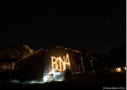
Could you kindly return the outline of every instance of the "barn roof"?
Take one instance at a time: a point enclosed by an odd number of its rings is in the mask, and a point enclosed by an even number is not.
[[[74,51],[79,52],[89,56],[90,58],[91,59],[97,61],[94,57],[89,54],[80,46],[75,46],[77,47],[70,48]]]
[[[77,46],[72,48],[65,48],[64,46],[60,47],[57,46],[54,48],[55,47],[51,48],[42,48],[27,56],[23,57],[24,58],[17,60],[19,61],[32,55],[38,53],[42,50],[46,50],[45,51],[52,49],[69,49],[77,53],[88,55],[90,56],[90,59],[97,61],[97,60],[86,52],[81,46]]]

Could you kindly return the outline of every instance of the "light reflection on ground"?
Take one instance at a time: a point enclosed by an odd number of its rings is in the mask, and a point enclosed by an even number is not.
[[[63,81],[63,79],[55,79],[50,81],[46,80],[48,81],[42,81],[44,82],[35,80],[28,81],[24,81],[26,82],[20,83],[20,81],[18,80],[10,80],[9,83],[14,83],[25,84],[41,84],[54,81]]]
[[[57,71],[52,71],[44,75],[43,80],[41,81],[34,80],[28,81],[26,81],[22,83],[19,82],[21,81],[14,79],[9,81],[9,83],[13,83],[26,84],[41,84],[54,81],[64,81],[64,73]]]

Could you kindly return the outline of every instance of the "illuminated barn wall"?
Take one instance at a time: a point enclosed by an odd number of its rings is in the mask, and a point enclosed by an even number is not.
[[[56,69],[63,72],[67,69],[65,68],[67,68],[71,70],[71,72],[77,72],[78,70],[78,66],[76,57],[76,53],[68,49],[49,49],[49,50],[45,52],[45,73],[47,73],[51,71],[52,69],[53,71],[53,66],[55,70]]]
[[[52,48],[48,49],[41,49],[37,51],[31,55],[28,56],[23,58],[16,62],[15,67],[19,69],[18,70],[16,76],[16,77],[21,79],[21,80],[25,79],[23,80],[30,79],[35,79],[35,78],[39,80],[43,80],[42,79],[44,73],[48,73],[52,70],[54,69],[64,72],[66,68],[70,69],[71,72],[82,72],[84,71],[83,68],[85,69],[85,72],[88,71],[88,60],[86,58],[87,57],[82,56],[82,54],[81,53],[77,53],[73,51],[70,49],[58,48],[60,49],[56,48]],[[86,62],[85,59],[87,60]],[[82,61],[81,59],[82,57]],[[85,65],[87,66],[84,66]]]

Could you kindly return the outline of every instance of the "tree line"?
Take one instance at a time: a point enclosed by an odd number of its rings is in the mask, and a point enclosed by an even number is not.
[[[4,59],[13,58],[21,58],[30,54],[34,52],[34,50],[32,49],[27,45],[23,43],[22,44],[14,45],[16,46],[8,45],[6,48],[0,47],[0,59]]]
[[[125,43],[121,44],[121,45],[116,47],[111,50],[110,49],[110,54],[109,55],[102,53],[99,54],[93,53],[90,55],[97,59],[97,63],[93,64],[95,65],[95,68],[100,68],[101,69],[107,67],[117,67],[122,66],[120,67],[126,66],[126,43]]]

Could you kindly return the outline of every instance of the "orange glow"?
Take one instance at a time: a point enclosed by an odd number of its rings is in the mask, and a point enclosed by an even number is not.
[[[81,53],[79,51],[71,49],[73,50],[71,51],[74,51],[78,53]]]
[[[121,72],[121,68],[116,68],[117,73],[118,72]]]
[[[66,70],[66,65],[68,65],[70,70],[70,64],[69,56],[70,55],[66,54],[66,60],[64,55],[63,57],[63,61],[61,57],[55,57],[51,56],[52,67],[52,71],[53,70],[63,71]],[[59,69],[58,67],[59,65]],[[55,60],[55,61],[54,62],[54,60]]]

